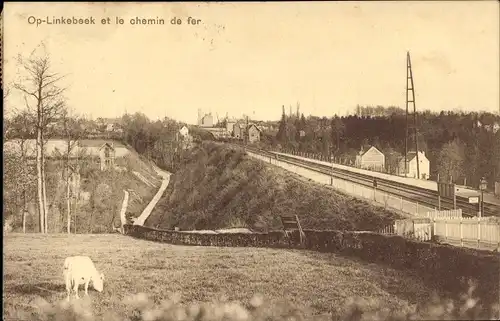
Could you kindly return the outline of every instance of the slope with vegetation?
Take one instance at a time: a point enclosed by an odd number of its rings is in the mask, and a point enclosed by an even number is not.
[[[236,227],[246,227],[260,231],[282,228],[278,215],[292,214],[299,215],[303,228],[318,229],[363,230],[376,230],[391,223],[398,215],[388,210],[374,206],[316,183],[306,181],[282,169],[251,158],[241,149],[213,142],[204,142],[192,150],[186,151],[182,157],[179,169],[172,175],[169,187],[146,223],[147,226],[166,229],[177,227],[187,230],[218,229]]]
[[[69,199],[71,231],[78,233],[90,233],[109,232],[113,231],[113,226],[119,226],[120,222],[119,215],[124,196],[123,190],[130,190],[130,196],[127,211],[127,216],[137,217],[155,194],[160,184],[160,180],[153,167],[152,163],[129,148],[130,153],[124,157],[116,158],[115,165],[121,166],[122,170],[109,170],[101,171],[98,163],[91,159],[83,157],[78,160],[79,166],[72,164],[72,168],[79,168],[79,180],[70,182],[70,194],[68,199],[65,173],[66,167],[65,160],[51,158],[46,161],[46,175],[48,214],[48,232],[52,233],[65,232],[67,227],[68,200]],[[5,208],[4,215],[9,221],[9,229],[16,231],[22,231],[24,218],[24,231],[29,232],[39,231],[39,222],[36,210],[36,179],[33,161],[28,160],[23,164],[17,161],[16,155],[12,155],[6,150],[4,165],[4,186],[5,190],[4,199]]]
[[[404,156],[406,129],[405,111],[396,107],[383,107],[357,106],[355,113],[345,116],[322,117],[298,115],[286,115],[284,111],[278,125],[279,129],[277,133],[264,133],[259,147],[275,149],[285,148],[299,151],[333,156],[343,162],[353,161],[362,146],[373,145],[386,154],[386,169],[389,173],[396,174],[399,158]],[[439,113],[425,111],[417,113],[419,150],[424,151],[430,162],[431,179],[435,180],[438,176],[446,180],[451,179],[457,184],[477,187],[481,177],[485,177],[491,190],[494,190],[494,181],[500,181],[500,115],[484,112],[443,111]],[[408,150],[415,150],[414,139],[411,133],[408,142]]]

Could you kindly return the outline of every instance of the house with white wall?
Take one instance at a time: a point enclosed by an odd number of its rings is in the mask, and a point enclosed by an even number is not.
[[[405,171],[405,160],[404,155],[399,162],[399,168],[398,175],[403,176],[414,178],[424,179],[425,180],[429,179],[430,171],[430,163],[428,159],[423,151],[419,151],[418,154],[419,169],[420,177],[417,177],[417,153],[414,151],[412,151],[407,153],[407,159],[406,174]]]
[[[186,137],[189,133],[189,128],[188,130],[187,126],[184,125],[179,131],[179,132],[182,137]]]
[[[385,155],[374,146],[367,146],[362,148],[360,152],[356,155],[355,162],[356,167],[370,170],[379,171],[383,171],[385,168]]]

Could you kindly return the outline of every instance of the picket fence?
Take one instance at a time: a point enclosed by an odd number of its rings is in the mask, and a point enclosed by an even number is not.
[[[394,224],[387,226],[379,231],[379,233],[386,234],[394,234],[423,241],[436,240],[445,243],[469,247],[494,250],[500,250],[500,226],[498,222],[492,221],[488,218],[471,217],[471,218],[462,217],[462,212],[459,208],[458,210],[438,211],[433,211],[426,213],[425,217],[405,220],[396,220]]]
[[[425,213],[425,217],[433,219],[444,219],[461,218],[462,216],[462,209],[456,209],[454,210],[432,211]]]
[[[442,219],[435,219],[433,222],[434,235],[438,237],[443,242],[460,245],[461,246],[471,246],[479,248],[492,248],[500,250],[500,226],[498,223],[490,221],[486,218],[477,218],[479,217],[466,218],[460,217],[462,218]]]

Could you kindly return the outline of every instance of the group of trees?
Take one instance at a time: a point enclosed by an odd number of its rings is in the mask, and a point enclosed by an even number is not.
[[[76,147],[79,140],[89,137],[88,124],[93,120],[86,119],[73,111],[64,95],[63,76],[53,70],[50,59],[43,45],[27,57],[19,57],[19,77],[9,87],[9,93],[17,92],[22,97],[23,105],[9,105],[9,113],[4,116],[4,146],[10,146],[4,150],[4,228],[6,215],[21,215],[23,231],[26,231],[26,215],[29,207],[35,204],[38,220],[37,229],[42,233],[47,233],[49,218],[48,183],[58,187],[63,180],[65,187],[67,233],[71,233],[71,199],[75,197],[71,191],[82,170],[83,164],[87,159],[86,155],[77,155],[75,160]],[[139,153],[153,161],[159,166],[171,171],[175,170],[180,151],[179,146],[178,132],[182,125],[173,120],[167,118],[153,122],[140,112],[132,115],[126,114],[121,117],[123,132],[119,138],[122,142],[130,145]],[[63,167],[59,181],[52,182],[52,176],[47,174],[49,166],[47,157],[55,157]],[[58,151],[58,155],[47,155],[46,148],[47,141],[52,138],[64,139],[65,149]]]
[[[166,117],[162,120],[151,121],[147,116],[138,112],[132,115],[126,114],[121,118],[121,124],[124,132],[123,137],[124,142],[128,144],[132,147],[139,153],[155,163],[159,167],[172,172],[176,170],[178,165],[183,142],[179,134],[179,130],[184,125],[174,120]]]
[[[482,176],[489,182],[489,187],[493,187],[494,181],[500,180],[500,115],[484,112],[446,112],[434,113],[426,111],[417,113],[418,142],[419,150],[425,152],[431,164],[431,177],[436,179],[439,173],[440,179],[451,180],[457,183],[477,187]],[[397,158],[405,154],[406,119],[404,110],[393,107],[367,107],[357,106],[354,115],[340,117],[336,115],[330,118],[299,115],[285,115],[284,108],[277,135],[265,138],[263,143],[274,148],[285,148],[303,152],[318,153],[343,159],[352,159],[362,146],[373,145],[386,154],[386,165],[394,167]],[[414,137],[411,128],[408,140],[408,151],[415,150]]]
[[[12,187],[6,188],[8,193],[14,194],[16,209],[21,206],[23,231],[26,231],[26,215],[28,211],[28,206],[33,197],[33,190],[36,194],[37,210],[39,218],[38,228],[41,233],[48,233],[47,169],[47,153],[44,153],[51,126],[56,122],[60,123],[66,144],[59,158],[64,160],[64,174],[66,185],[66,195],[70,195],[70,180],[76,169],[71,166],[70,156],[76,145],[76,141],[85,134],[83,129],[80,125],[80,118],[73,114],[63,94],[65,90],[61,85],[61,81],[65,76],[53,71],[50,59],[43,45],[27,57],[18,56],[19,76],[11,85],[12,91],[16,91],[22,95],[24,106],[14,106],[4,118],[4,143],[10,144],[5,153],[5,166],[4,183]],[[68,218],[67,231],[70,232],[70,221],[71,209],[68,196],[67,212]],[[36,157],[33,163],[33,153]]]

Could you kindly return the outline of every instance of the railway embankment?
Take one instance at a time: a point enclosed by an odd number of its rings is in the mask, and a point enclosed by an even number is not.
[[[184,154],[180,169],[172,175],[168,188],[146,222],[145,226],[164,229],[172,229],[177,226],[182,230],[212,230],[230,228],[248,228],[260,232],[281,228],[280,215],[295,214],[299,216],[302,226],[309,229],[327,229],[375,231],[402,217],[395,212],[331,189],[321,184],[307,180],[284,169],[264,163],[247,155],[242,148],[213,142],[204,142],[198,146]]]

